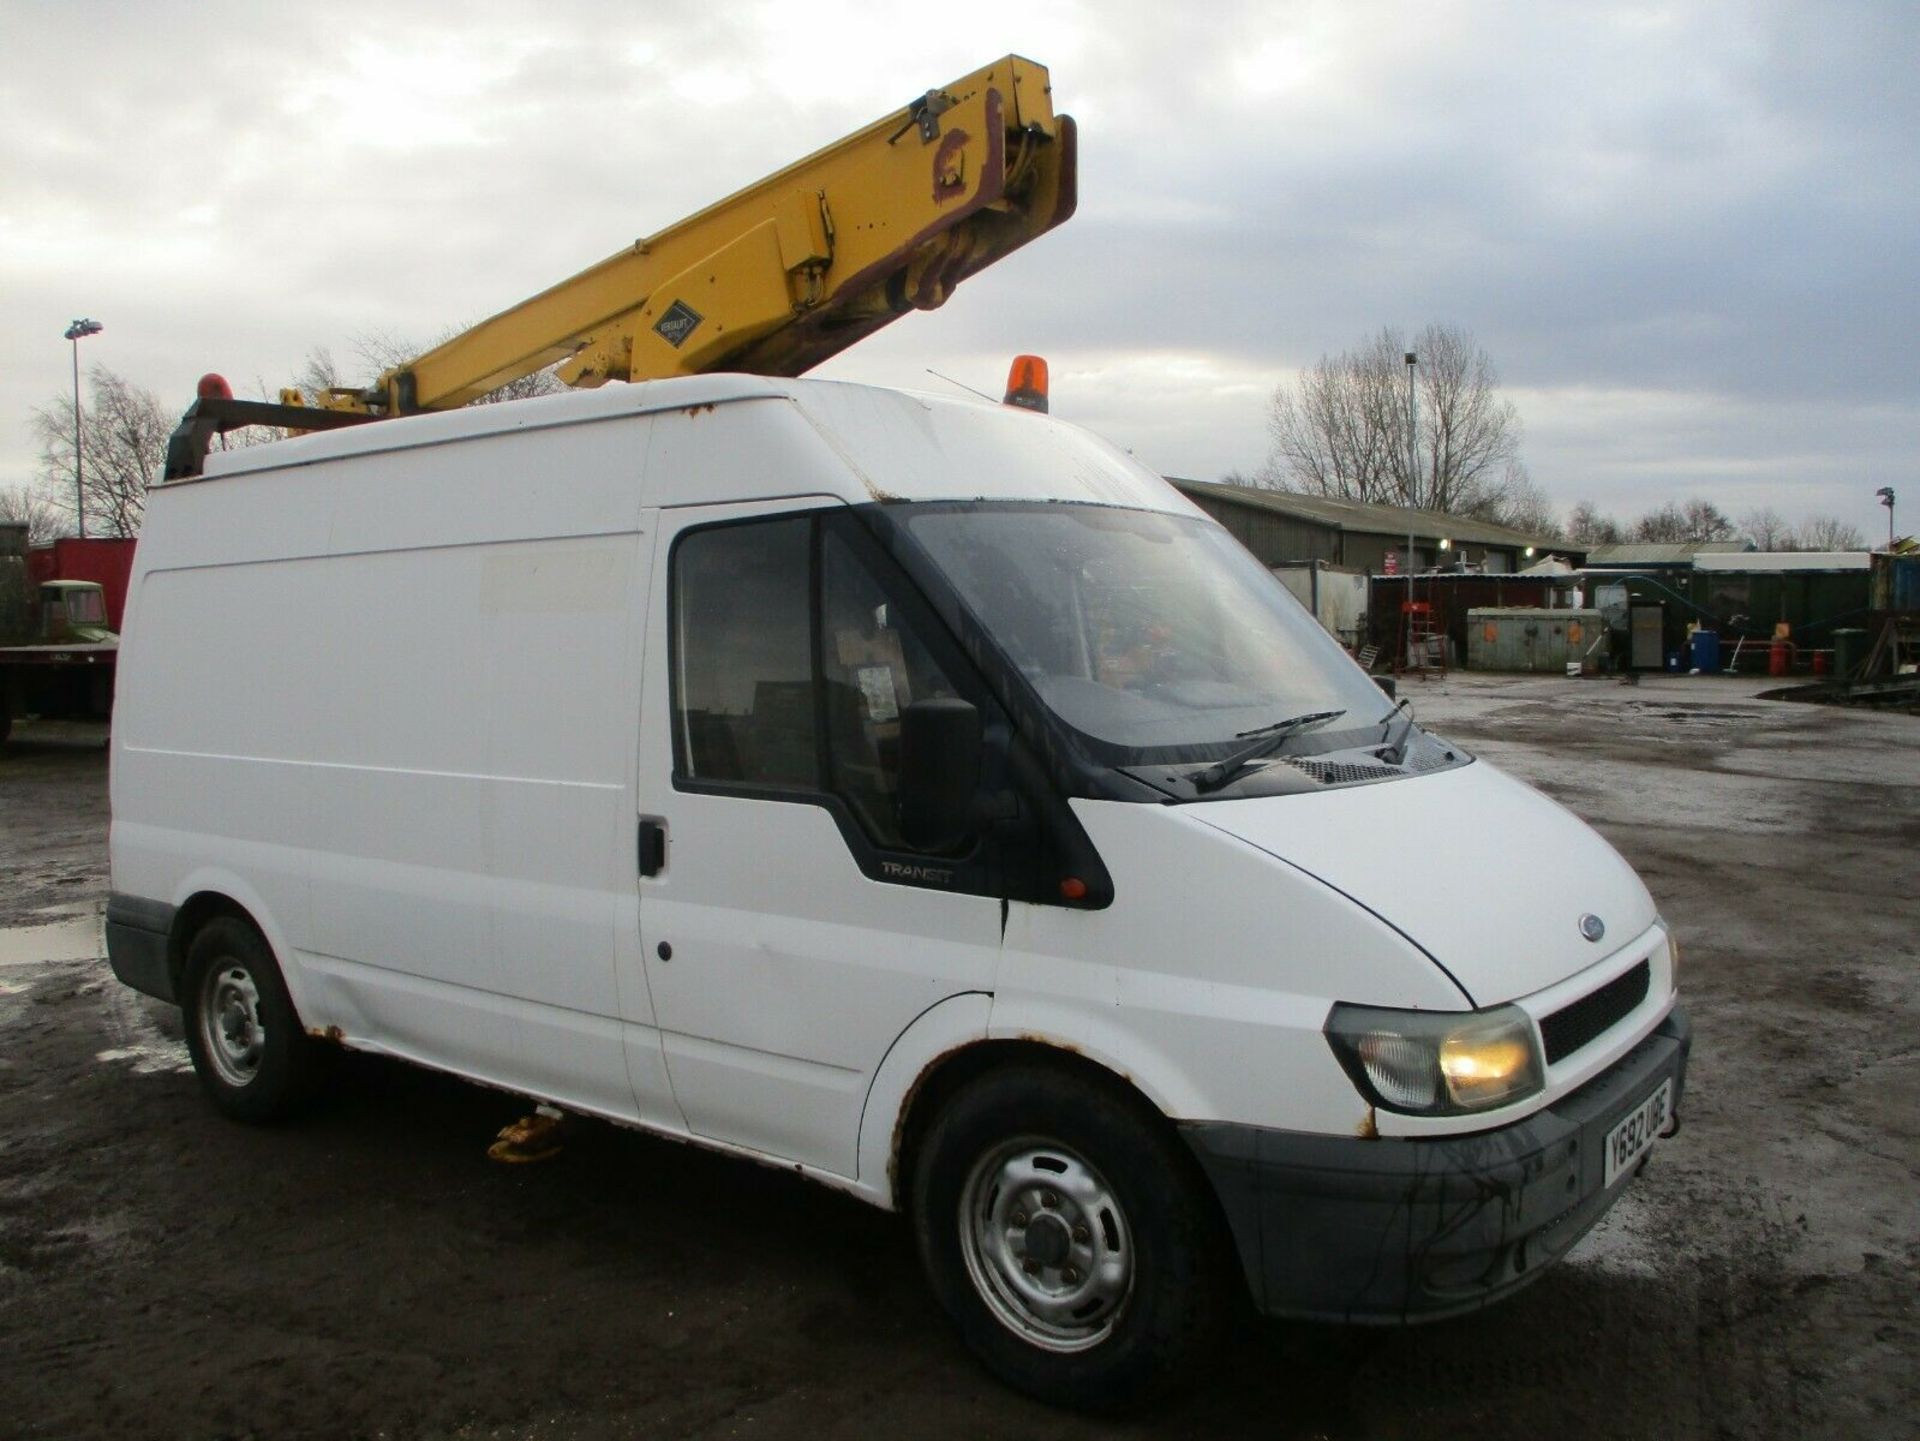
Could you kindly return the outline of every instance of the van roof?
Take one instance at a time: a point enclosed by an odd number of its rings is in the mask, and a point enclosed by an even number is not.
[[[795,398],[796,387],[825,384],[736,374],[715,374],[635,383],[613,383],[597,388],[496,404],[479,404],[304,435],[277,442],[209,453],[202,478],[211,479],[343,457],[381,453],[500,433],[508,433],[659,411],[714,405],[748,399]]]
[[[1075,500],[1198,515],[1194,504],[1109,442],[1066,422],[971,395],[932,394],[834,381],[774,378],[726,373],[634,383],[357,425],[207,456],[204,476],[171,482],[164,489],[253,474],[266,474],[347,458],[379,455],[495,435],[520,434],[636,415],[707,411],[745,401],[783,401],[817,433],[848,471],[852,498],[888,500],[982,499]]]

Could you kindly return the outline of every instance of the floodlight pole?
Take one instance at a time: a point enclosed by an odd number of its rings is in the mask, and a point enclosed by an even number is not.
[[[1895,490],[1890,486],[1882,486],[1876,493],[1880,503],[1888,509],[1888,550],[1892,551],[1895,541]]]
[[[89,319],[75,319],[64,334],[72,344],[73,370],[76,513],[78,537],[85,539],[82,445],[82,420],[78,365],[78,340],[99,333],[103,328],[100,322]]]
[[[1414,504],[1417,493],[1417,404],[1415,386],[1417,352],[1408,351],[1404,356],[1407,372],[1407,452],[1408,462],[1406,502],[1408,507],[1407,590],[1405,634],[1410,642],[1413,627],[1414,581],[1415,568],[1414,551]],[[1411,664],[1410,655],[1406,663]]]

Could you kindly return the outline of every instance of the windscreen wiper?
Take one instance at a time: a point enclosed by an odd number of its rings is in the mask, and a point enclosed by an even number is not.
[[[1396,767],[1404,764],[1406,749],[1415,728],[1415,721],[1411,711],[1411,698],[1402,698],[1381,722],[1387,726],[1387,735],[1391,738],[1393,721],[1400,711],[1407,710],[1403,729],[1397,742],[1391,742],[1385,739],[1376,754]]]
[[[1254,743],[1234,754],[1186,777],[1198,793],[1206,793],[1222,788],[1253,762],[1274,752],[1290,737],[1344,716],[1345,708],[1300,715],[1237,734],[1236,738],[1259,737]]]

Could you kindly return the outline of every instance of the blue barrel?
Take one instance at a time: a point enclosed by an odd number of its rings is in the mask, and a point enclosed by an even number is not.
[[[1692,667],[1706,674],[1718,673],[1722,668],[1720,638],[1717,632],[1701,630],[1694,633],[1692,639]]]

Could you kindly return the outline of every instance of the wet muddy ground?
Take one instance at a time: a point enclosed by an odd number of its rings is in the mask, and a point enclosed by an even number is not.
[[[926,1292],[900,1222],[779,1174],[590,1123],[550,1165],[502,1168],[483,1154],[515,1102],[442,1077],[352,1057],[324,1105],[296,1125],[259,1131],[220,1120],[199,1097],[171,1011],[115,985],[96,956],[105,889],[106,762],[94,736],[24,727],[0,756],[0,1249],[0,1436],[77,1438],[796,1436],[1445,1436],[1893,1437],[1920,1433],[1920,720],[1759,702],[1742,680],[1584,681],[1459,677],[1405,687],[1424,722],[1542,787],[1603,830],[1641,871],[1683,939],[1681,983],[1697,1032],[1684,1124],[1602,1228],[1527,1292],[1483,1316],[1404,1332],[1250,1327],[1203,1391],[1119,1428],[1041,1409],[997,1387],[964,1356]],[[1407,863],[1473,817],[1409,814]]]

